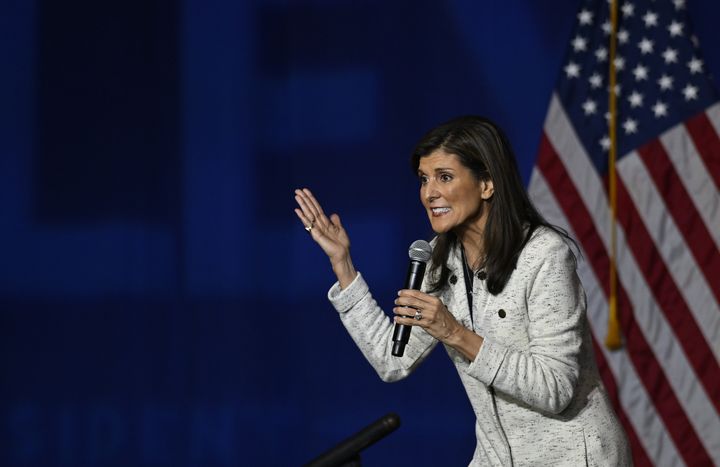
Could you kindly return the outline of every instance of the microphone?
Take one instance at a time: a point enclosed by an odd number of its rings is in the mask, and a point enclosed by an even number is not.
[[[408,253],[410,260],[409,267],[405,283],[404,289],[420,290],[427,262],[431,258],[432,248],[429,243],[423,240],[417,240],[411,244]],[[392,356],[403,357],[405,347],[408,342],[412,326],[396,324],[393,335],[393,343]]]
[[[360,462],[359,455],[361,451],[383,438],[398,428],[400,424],[400,418],[394,413],[389,413],[367,426],[357,433],[343,441],[333,448],[309,462],[303,467],[328,467],[351,466],[359,466]]]

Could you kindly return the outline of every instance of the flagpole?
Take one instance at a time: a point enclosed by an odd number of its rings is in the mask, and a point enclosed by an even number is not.
[[[618,24],[617,11],[617,0],[611,0],[610,5],[610,15],[611,27],[609,61],[609,137],[610,141],[609,156],[609,190],[610,212],[610,243],[609,266],[609,304],[608,329],[605,341],[606,347],[611,350],[616,350],[622,347],[617,305],[616,236],[616,217],[617,201],[616,174],[615,165],[617,154],[617,137],[616,128],[617,118],[616,73],[615,62]]]

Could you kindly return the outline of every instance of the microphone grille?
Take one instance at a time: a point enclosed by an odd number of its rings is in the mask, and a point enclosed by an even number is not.
[[[432,251],[432,247],[427,241],[423,240],[417,240],[411,244],[408,253],[411,260],[419,261],[425,263],[430,259]]]

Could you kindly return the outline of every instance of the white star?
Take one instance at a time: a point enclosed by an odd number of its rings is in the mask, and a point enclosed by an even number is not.
[[[665,74],[664,73],[658,81],[659,87],[660,85],[661,90],[669,90],[673,88],[673,79],[672,77]]]
[[[624,17],[630,17],[634,15],[634,6],[632,3],[626,2],[621,8],[623,16]]]
[[[677,62],[677,50],[668,47],[662,54],[666,64],[675,63]]]
[[[683,24],[675,21],[673,21],[668,28],[669,32],[672,37],[679,36],[683,34]]]
[[[702,72],[703,65],[703,61],[695,57],[693,57],[691,61],[687,63],[691,73],[692,74],[694,74]]]
[[[657,22],[658,16],[657,14],[651,11],[648,11],[643,17],[643,21],[645,22],[645,26],[649,28],[650,27],[657,26]]]
[[[644,37],[639,43],[638,43],[638,46],[640,49],[643,55],[654,52],[653,51],[654,42]]]
[[[602,86],[602,79],[601,75],[596,72],[588,78],[592,88],[598,88]]]
[[[652,111],[653,111],[656,118],[658,118],[662,116],[667,116],[667,105],[661,101],[657,101],[655,105],[652,107]]]
[[[592,23],[593,17],[593,13],[587,10],[583,9],[578,15],[578,18],[581,25],[591,25]]]
[[[575,52],[585,51],[587,42],[584,38],[580,36],[576,36],[571,43]]]
[[[595,113],[597,109],[597,106],[595,102],[590,99],[587,99],[582,105],[585,115],[590,115]]]
[[[627,30],[623,29],[621,29],[620,31],[619,29],[617,36],[619,44],[623,44],[627,43],[629,38],[629,34]]]
[[[610,121],[611,117],[611,116],[610,112],[606,112],[604,115],[605,120],[608,122]]]
[[[614,87],[614,93],[616,96],[620,96],[622,88],[621,85],[616,83]],[[609,92],[611,88],[608,85],[608,90]]]
[[[612,30],[612,26],[609,20],[603,23],[601,27],[606,36],[610,34]]]
[[[673,0],[674,5],[677,10],[683,9],[685,6],[685,0]]]
[[[625,59],[621,56],[616,56],[614,60],[614,63],[615,67],[618,71],[622,71],[624,69],[625,65]]]
[[[632,134],[637,132],[638,125],[636,121],[631,118],[627,118],[622,124],[626,134]]]
[[[580,71],[580,66],[574,62],[570,62],[564,69],[568,78],[575,78],[579,77]]]
[[[610,147],[611,143],[611,142],[610,138],[606,135],[599,140],[599,143],[601,147],[604,151],[608,151]]]
[[[633,91],[629,97],[628,95],[628,101],[629,101],[632,108],[634,108],[639,107],[643,105],[643,95],[637,92],[638,91]]]
[[[606,61],[608,54],[607,48],[601,47],[595,51],[595,55],[598,61],[598,62],[602,62]]]
[[[698,96],[698,88],[689,84],[682,90],[686,101],[693,100],[697,98]]]
[[[638,64],[633,71],[634,76],[637,81],[646,80],[648,76],[648,68],[642,65],[643,64]]]

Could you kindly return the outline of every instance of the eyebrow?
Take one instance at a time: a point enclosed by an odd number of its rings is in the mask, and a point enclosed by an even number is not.
[[[455,171],[453,170],[455,169],[447,167],[449,168],[439,167],[441,168],[436,168],[435,167],[434,172],[447,171]],[[418,174],[425,173],[420,169],[418,169]]]

